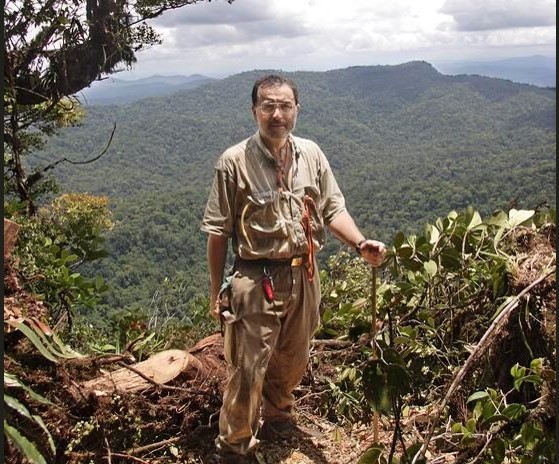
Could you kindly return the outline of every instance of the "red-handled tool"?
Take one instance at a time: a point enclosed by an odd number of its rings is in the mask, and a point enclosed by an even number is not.
[[[271,304],[274,300],[274,289],[273,280],[271,275],[267,267],[264,267],[263,270],[262,282],[263,290],[266,300]]]

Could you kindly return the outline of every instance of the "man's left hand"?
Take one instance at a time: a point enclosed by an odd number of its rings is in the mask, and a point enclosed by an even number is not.
[[[360,244],[360,249],[361,255],[366,261],[374,267],[378,267],[382,264],[385,258],[386,252],[386,248],[384,243],[379,241],[373,240],[367,240]]]

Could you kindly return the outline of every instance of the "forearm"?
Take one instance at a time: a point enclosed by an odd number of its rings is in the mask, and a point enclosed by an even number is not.
[[[344,212],[335,217],[333,221],[329,224],[330,231],[340,240],[354,248],[358,248],[358,253],[370,264],[376,267],[380,265],[384,261],[386,250],[384,243],[376,240],[366,239],[365,238],[349,214],[350,213]]]
[[[353,248],[361,241],[365,238],[348,212],[344,211],[336,216],[329,225],[330,231],[340,240]]]
[[[207,244],[207,255],[210,280],[210,296],[211,300],[210,304],[213,306],[217,299],[220,287],[223,281],[228,245],[228,239],[222,236],[213,234],[209,234]]]

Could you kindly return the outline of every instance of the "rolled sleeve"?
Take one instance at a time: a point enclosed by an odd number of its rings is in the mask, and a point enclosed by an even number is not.
[[[218,163],[215,168],[215,174],[202,221],[201,228],[202,232],[223,236],[228,238],[231,237],[233,230],[233,220],[235,216],[233,210],[234,200],[232,197],[230,186],[230,175],[224,167],[222,163]]]
[[[322,160],[322,167],[320,179],[320,189],[322,196],[321,207],[323,219],[326,225],[330,224],[335,217],[346,211],[345,199],[339,187],[328,162],[324,154],[320,152]]]

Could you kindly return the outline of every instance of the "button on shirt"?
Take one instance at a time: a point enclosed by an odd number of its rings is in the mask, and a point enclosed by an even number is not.
[[[319,250],[324,245],[325,239],[324,225],[329,223],[339,214],[346,211],[345,201],[325,156],[317,144],[312,141],[290,135],[289,141],[293,158],[285,189],[278,188],[276,181],[277,164],[258,133],[225,151],[215,165],[215,175],[202,222],[201,231],[232,238],[233,252],[242,259],[284,259],[307,254],[309,247],[303,226],[301,222],[304,212],[304,198],[306,194],[312,201],[309,209],[315,250]]]

